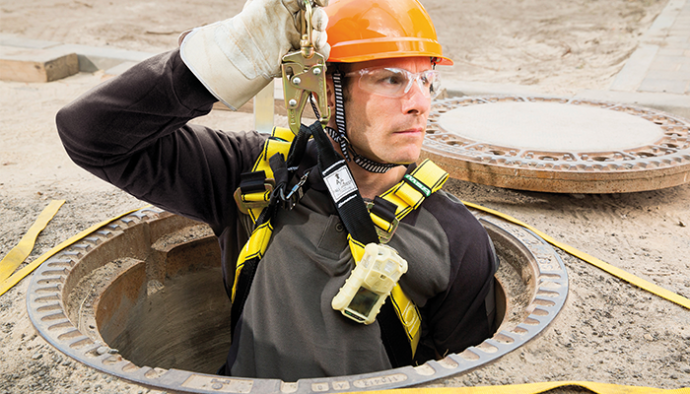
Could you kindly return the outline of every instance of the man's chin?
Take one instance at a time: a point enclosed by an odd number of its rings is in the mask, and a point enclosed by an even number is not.
[[[420,155],[415,155],[417,156],[412,156],[404,158],[400,158],[400,160],[397,160],[391,163],[393,163],[399,165],[407,166],[414,163],[418,161]]]

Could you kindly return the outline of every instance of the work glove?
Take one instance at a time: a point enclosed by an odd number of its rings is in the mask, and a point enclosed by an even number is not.
[[[281,75],[281,59],[286,53],[300,49],[300,4],[305,0],[248,0],[239,14],[229,19],[193,29],[181,38],[180,52],[183,61],[192,72],[212,94],[231,109],[236,110],[253,97],[274,78]],[[327,59],[330,51],[325,30],[328,23],[326,12],[320,7],[314,7],[312,18],[312,34],[315,50],[320,53]],[[328,0],[315,0],[317,6],[324,6],[328,5]]]

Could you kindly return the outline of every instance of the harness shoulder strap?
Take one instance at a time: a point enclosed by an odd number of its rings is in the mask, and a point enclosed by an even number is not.
[[[295,136],[289,129],[277,127],[274,127],[272,134],[265,142],[261,153],[257,159],[250,173],[242,174],[242,181],[235,193],[235,199],[240,211],[250,216],[253,222],[256,222],[261,212],[268,204],[273,188],[275,185],[273,172],[269,163],[269,159],[278,152],[286,158],[289,151],[293,140]],[[263,176],[264,182],[264,187],[258,190],[252,189],[248,191],[243,187],[244,181],[257,176]]]
[[[269,219],[265,222],[256,225],[248,241],[241,250],[237,260],[233,285],[231,291],[231,300],[234,306],[240,284],[240,279],[246,277],[242,275],[243,268],[262,259],[271,237],[273,229]],[[252,169],[243,180],[251,178],[253,174],[262,173],[269,184],[273,179],[273,173],[268,160],[277,153],[287,155],[294,135],[289,129],[274,127],[272,134],[265,142],[263,148]],[[242,193],[243,186],[242,182],[235,193],[235,199],[240,210],[249,215],[253,222],[256,223],[261,213],[268,205],[272,190],[259,191],[247,193]],[[242,283],[240,287],[248,287],[252,283]],[[243,304],[245,299],[241,299],[238,304]],[[239,314],[241,307],[239,309],[235,314]],[[240,317],[234,316],[233,319]]]
[[[396,206],[395,218],[399,221],[412,211],[418,208],[427,197],[441,188],[448,178],[449,174],[434,163],[430,159],[426,159],[410,173],[404,176],[403,180],[379,196],[384,200]],[[372,220],[376,226],[388,232],[395,231],[393,223],[396,220],[387,220],[379,215],[371,213]]]

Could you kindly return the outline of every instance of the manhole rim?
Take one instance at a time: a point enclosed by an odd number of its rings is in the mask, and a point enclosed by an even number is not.
[[[522,322],[513,327],[513,331],[501,330],[478,346],[469,348],[461,354],[451,354],[441,360],[428,362],[420,366],[409,366],[371,373],[324,378],[308,378],[289,383],[278,379],[257,379],[237,377],[225,377],[171,368],[167,369],[135,365],[104,343],[97,342],[76,328],[67,317],[61,294],[65,280],[77,263],[89,250],[104,241],[96,236],[89,236],[51,257],[38,268],[32,277],[27,294],[27,308],[30,319],[41,335],[58,350],[80,362],[105,373],[146,386],[178,392],[203,393],[231,392],[238,393],[321,393],[340,392],[344,390],[389,389],[417,385],[469,371],[492,362],[535,338],[555,319],[566,301],[568,290],[568,275],[562,259],[546,241],[532,232],[502,219],[472,210],[480,221],[510,234],[506,227],[523,235],[523,240],[513,235],[537,261],[536,294],[530,301],[530,305],[540,302]],[[145,221],[159,219],[164,212],[155,208],[145,208],[121,218],[91,233],[108,239],[108,232],[124,231]],[[513,341],[506,344],[505,337]]]

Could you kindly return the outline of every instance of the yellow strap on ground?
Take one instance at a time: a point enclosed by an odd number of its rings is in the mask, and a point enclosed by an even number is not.
[[[380,391],[367,391],[366,394],[536,394],[563,387],[572,386],[584,388],[598,394],[690,394],[690,388],[668,389],[661,389],[649,387],[635,386],[628,386],[594,382],[572,381],[564,381],[560,382],[546,382],[498,386],[483,386],[450,388],[446,387],[442,388],[421,388],[399,389]]]
[[[690,309],[690,300],[666,289],[643,279],[581,251],[569,245],[557,241],[548,235],[521,221],[506,214],[475,204],[462,201],[467,206],[497,216],[515,224],[525,227],[541,237],[548,242],[570,254],[595,266],[642,289],[675,303],[684,307]]]
[[[15,247],[10,250],[7,254],[0,262],[0,283],[5,281],[26,259],[34,248],[35,242],[39,234],[43,230],[65,202],[65,200],[52,200],[49,204],[41,213],[33,224]]]
[[[36,259],[15,273],[7,279],[0,283],[0,297],[25,277],[32,272],[46,260],[63,249],[84,238],[101,227],[102,227],[122,217],[139,210],[143,208],[137,208],[92,226],[63,242],[58,245]]]

